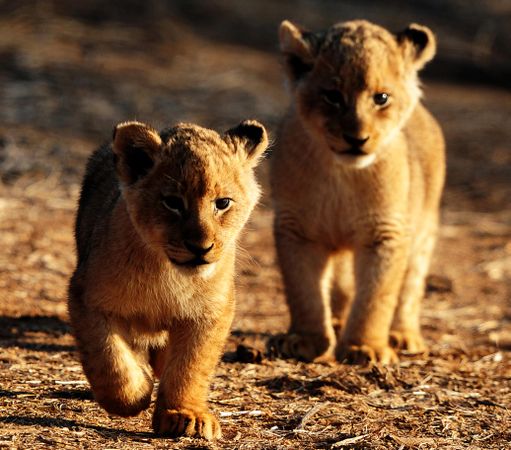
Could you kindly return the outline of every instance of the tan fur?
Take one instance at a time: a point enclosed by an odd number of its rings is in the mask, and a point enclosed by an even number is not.
[[[220,137],[216,132],[193,125],[182,124],[159,134],[146,125],[136,122],[123,123],[116,128],[112,145],[99,150],[91,157],[82,189],[76,227],[78,263],[69,288],[69,311],[84,369],[97,400],[108,412],[124,416],[134,416],[150,405],[154,374],[161,377],[153,419],[153,428],[158,434],[172,436],[195,435],[210,439],[219,437],[221,433],[218,420],[208,412],[207,397],[211,377],[230,327],[234,310],[234,263],[237,238],[260,194],[253,170],[267,144],[266,132],[259,123],[247,120]],[[233,199],[225,210],[217,201],[223,198]]]
[[[443,136],[437,122],[421,104],[417,71],[435,54],[435,37],[428,28],[413,24],[397,36],[367,21],[354,21],[337,24],[324,32],[310,33],[285,20],[280,26],[280,39],[292,93],[292,104],[281,128],[278,146],[273,155],[271,178],[276,214],[274,227],[278,254],[291,316],[290,332],[276,339],[274,344],[282,354],[306,360],[337,358],[354,362],[393,362],[398,359],[389,342],[411,352],[421,352],[425,349],[419,326],[420,302],[438,225],[439,205],[445,170]],[[387,103],[378,105],[382,95],[389,94]]]

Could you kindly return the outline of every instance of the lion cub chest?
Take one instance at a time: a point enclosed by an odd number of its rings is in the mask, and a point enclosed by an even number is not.
[[[286,147],[287,153],[276,155],[272,169],[272,181],[276,206],[276,219],[278,224],[295,230],[295,233],[308,240],[320,242],[331,248],[350,247],[359,239],[363,239],[377,228],[387,224],[406,221],[410,193],[409,172],[405,154],[396,150],[395,160],[402,159],[399,168],[384,161],[379,161],[362,171],[339,164],[333,158],[324,162],[319,158],[313,163],[305,164],[299,160],[289,156],[290,147]],[[292,172],[293,178],[286,178],[284,183],[277,176],[282,173],[284,165],[288,172]]]
[[[205,314],[214,315],[215,311],[220,309],[225,302],[231,289],[230,281],[223,278],[231,272],[230,265],[216,263],[197,270],[174,270],[166,260],[148,262],[141,251],[136,259],[116,257],[124,264],[112,264],[106,271],[104,266],[93,265],[84,276],[84,283],[87,287],[84,294],[86,303],[93,307],[123,319],[141,323],[147,332],[157,332],[168,327],[172,320],[194,319]],[[91,263],[95,260],[104,260],[106,256],[103,251],[91,256]],[[112,280],[123,280],[117,284]],[[102,270],[95,269],[102,266]],[[108,251],[108,245],[104,250]]]

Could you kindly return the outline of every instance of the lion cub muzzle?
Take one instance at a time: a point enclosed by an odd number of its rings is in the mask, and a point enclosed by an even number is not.
[[[193,243],[189,241],[184,241],[184,247],[193,255],[192,259],[184,261],[172,260],[174,259],[170,258],[171,262],[179,266],[194,267],[210,264],[215,261],[207,260],[206,255],[214,248],[214,242],[209,245],[199,244]]]
[[[349,150],[348,151],[349,153],[358,154],[365,154],[365,153],[362,149],[362,148],[366,143],[369,139],[369,136],[368,136],[364,138],[355,137],[345,133],[343,133],[343,139],[351,146]]]

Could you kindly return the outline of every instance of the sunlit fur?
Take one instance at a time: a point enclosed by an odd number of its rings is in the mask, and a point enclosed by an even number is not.
[[[306,31],[285,20],[281,25],[279,36],[290,88],[291,106],[282,124],[272,163],[271,180],[276,211],[275,232],[278,255],[291,317],[290,333],[275,340],[275,345],[282,354],[306,360],[336,356],[339,360],[393,362],[398,358],[389,344],[390,338],[399,346],[412,352],[425,350],[419,324],[419,307],[437,229],[439,202],[444,179],[444,143],[440,127],[420,102],[421,93],[417,73],[435,54],[435,37],[428,28],[413,24],[400,33],[394,34],[365,20],[338,23],[325,31],[315,33]],[[388,102],[382,106],[375,103],[375,94],[388,94]]]
[[[185,435],[218,438],[221,433],[217,419],[208,412],[207,397],[209,382],[229,329],[234,311],[234,264],[237,237],[261,194],[253,171],[268,143],[265,129],[256,121],[246,121],[228,131],[222,136],[213,131],[189,124],[182,124],[159,133],[139,122],[128,122],[116,126],[113,143],[96,151],[89,161],[80,199],[76,228],[78,262],[69,287],[69,312],[84,370],[97,400],[108,412],[124,416],[135,415],[149,406],[155,375],[161,377],[153,420],[154,430],[159,434],[173,436]],[[165,202],[171,195],[179,197],[186,207],[181,211],[170,210]],[[215,207],[217,198],[232,198],[229,208],[221,211]],[[210,250],[199,258],[189,248],[189,243]]]

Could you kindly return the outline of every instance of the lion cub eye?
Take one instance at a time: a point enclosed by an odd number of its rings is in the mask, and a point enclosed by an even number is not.
[[[373,100],[376,105],[381,106],[385,105],[388,101],[390,96],[386,93],[378,93],[373,96]]]
[[[230,205],[232,201],[230,198],[220,198],[215,201],[215,206],[217,210],[223,210],[227,209]]]
[[[184,212],[185,208],[184,200],[180,197],[172,195],[168,196],[163,197],[162,202],[165,207],[169,210],[181,214]]]
[[[322,97],[325,102],[337,108],[341,108],[345,106],[344,98],[341,92],[336,90],[323,90],[322,93]]]

